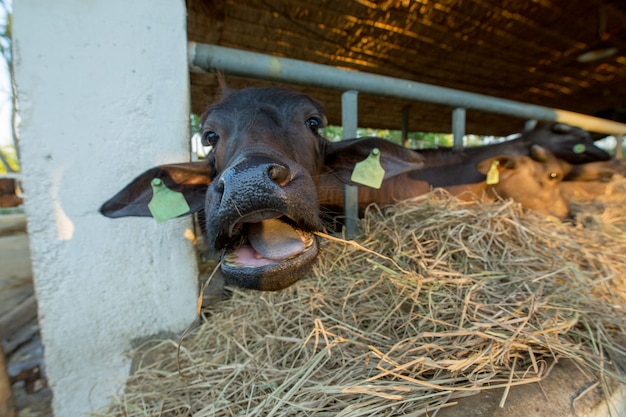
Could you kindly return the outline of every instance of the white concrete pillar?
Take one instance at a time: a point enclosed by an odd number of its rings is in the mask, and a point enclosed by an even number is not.
[[[110,396],[122,390],[129,371],[129,360],[124,356],[134,340],[161,332],[179,332],[193,320],[197,289],[195,260],[191,243],[182,236],[190,223],[188,219],[178,219],[158,225],[150,218],[107,219],[97,212],[100,205],[139,173],[156,164],[188,160],[188,82],[185,7],[184,0],[54,0],[20,0],[14,2],[15,70],[21,119],[19,131],[31,251],[48,378],[54,394],[53,409],[57,417],[80,416],[109,404]]]

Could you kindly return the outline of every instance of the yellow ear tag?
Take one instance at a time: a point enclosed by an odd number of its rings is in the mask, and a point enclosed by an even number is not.
[[[370,153],[366,159],[360,162],[356,163],[353,171],[351,175],[351,180],[356,183],[364,185],[372,188],[379,189],[381,186],[384,178],[385,172],[380,163],[380,152],[378,148],[374,148]]]
[[[177,217],[190,211],[190,208],[182,193],[170,190],[163,182],[161,179],[155,178],[151,181],[151,185],[153,192],[153,196],[148,205],[148,207],[153,217],[157,223],[161,223],[167,220]]]
[[[499,183],[499,172],[498,168],[499,162],[498,160],[493,160],[495,161],[492,161],[491,165],[487,173],[487,176],[486,181],[487,185],[494,185]]]

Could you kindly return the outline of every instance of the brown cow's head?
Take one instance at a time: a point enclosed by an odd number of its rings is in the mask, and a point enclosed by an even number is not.
[[[158,177],[169,189],[182,193],[189,204],[190,212],[205,209],[207,238],[210,247],[223,253],[221,267],[226,282],[243,287],[265,290],[280,290],[297,281],[309,267],[318,254],[318,245],[313,232],[322,230],[318,206],[317,185],[319,175],[332,171],[343,177],[376,146],[381,152],[381,162],[388,176],[423,166],[419,155],[380,139],[359,139],[335,143],[322,138],[318,131],[325,126],[326,119],[322,106],[307,96],[289,89],[270,87],[229,91],[216,103],[209,107],[202,119],[202,142],[213,147],[207,162],[167,165],[151,169],[138,177],[101,207],[101,212],[108,217],[137,216],[152,216],[147,204],[152,197],[151,181]]]
[[[499,178],[496,184],[487,185],[488,192],[500,198],[515,200],[525,207],[562,219],[566,219],[570,216],[568,203],[561,193],[559,185],[564,179],[564,170],[561,161],[550,151],[538,145],[531,145],[530,156],[520,155],[505,155],[487,159],[481,162],[477,166],[478,171],[489,176],[488,172],[492,169],[497,169]]]

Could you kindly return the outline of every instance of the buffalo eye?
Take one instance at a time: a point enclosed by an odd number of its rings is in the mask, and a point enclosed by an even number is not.
[[[316,117],[312,117],[308,119],[307,119],[305,123],[308,128],[315,134],[319,134],[319,130],[322,126],[322,123],[320,119]]]
[[[215,146],[219,138],[219,136],[216,132],[212,131],[206,131],[202,134],[201,141],[202,145],[205,146]]]

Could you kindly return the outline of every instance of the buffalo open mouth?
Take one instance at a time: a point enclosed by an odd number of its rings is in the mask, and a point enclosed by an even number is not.
[[[290,219],[275,212],[258,212],[241,218],[231,227],[229,241],[222,257],[221,269],[228,282],[243,287],[267,290],[277,290],[289,286],[299,278],[302,270],[306,267],[316,258],[318,251],[317,242],[313,233],[298,228]]]

